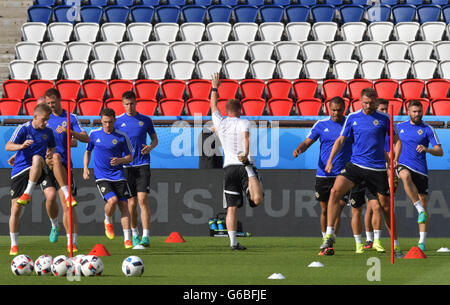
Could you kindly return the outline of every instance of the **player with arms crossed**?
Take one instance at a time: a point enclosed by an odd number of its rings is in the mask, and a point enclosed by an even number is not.
[[[409,120],[398,124],[399,136],[403,146],[402,152],[399,159],[398,174],[403,184],[405,192],[416,208],[419,214],[418,216],[419,232],[420,236],[418,245],[421,250],[426,251],[426,237],[428,222],[427,205],[428,183],[428,171],[426,157],[426,153],[436,156],[443,156],[443,152],[441,144],[433,128],[422,121],[423,113],[423,107],[420,101],[413,100],[409,102],[408,110]],[[432,147],[429,148],[430,143]]]
[[[5,150],[17,152],[11,174],[11,194],[12,200],[9,224],[11,243],[10,255],[18,255],[18,240],[20,216],[22,206],[28,204],[31,200],[31,194],[36,184],[41,182],[44,164],[46,156],[51,158],[56,146],[53,131],[47,125],[52,110],[46,104],[36,105],[33,114],[33,119],[17,127],[12,136],[5,146]]]
[[[127,134],[130,140],[134,150],[132,163],[124,165],[125,173],[131,192],[131,198],[128,199],[128,206],[130,214],[133,247],[139,244],[148,247],[150,243],[149,239],[150,225],[150,211],[148,199],[148,194],[150,191],[150,153],[158,144],[158,138],[151,118],[141,114],[136,111],[136,97],[133,91],[126,91],[122,96],[122,103],[126,112],[118,117],[115,124],[115,129],[123,132]],[[138,223],[137,202],[141,211],[141,218],[143,229],[142,241],[140,238],[138,228]],[[147,133],[150,137],[151,141],[150,145],[146,145],[147,141]]]
[[[263,189],[258,176],[250,150],[250,132],[249,121],[240,118],[241,112],[241,105],[239,100],[229,99],[226,104],[226,109],[228,117],[222,117],[217,106],[219,80],[219,74],[215,73],[212,77],[211,110],[213,123],[222,145],[224,153],[224,206],[227,210],[226,224],[230,241],[231,250],[246,250],[246,248],[238,243],[236,238],[237,228],[237,209],[243,205],[244,193],[249,202],[250,206],[255,207],[261,205],[264,198]]]
[[[123,164],[127,164],[131,162],[133,158],[133,149],[127,135],[121,131],[114,130],[115,118],[115,113],[113,109],[105,108],[100,112],[102,127],[91,131],[90,136],[90,140],[86,149],[84,157],[84,167],[83,178],[89,181],[90,175],[88,167],[92,152],[93,153],[94,167],[94,174],[97,187],[101,195],[105,201],[105,234],[110,240],[115,238],[112,218],[117,205],[121,213],[121,222],[124,234],[124,244],[125,248],[132,248],[130,224],[130,218],[127,201],[130,196],[130,190],[123,171]]]

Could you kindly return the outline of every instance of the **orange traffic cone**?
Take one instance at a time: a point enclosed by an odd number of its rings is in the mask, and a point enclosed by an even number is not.
[[[406,259],[423,259],[427,258],[427,257],[422,250],[418,247],[412,247],[409,251],[404,257]]]
[[[172,232],[169,236],[165,241],[167,243],[181,243],[185,242],[185,241],[181,235],[177,232]]]
[[[102,256],[111,256],[111,255],[103,244],[96,244],[93,249],[89,252],[89,255]]]

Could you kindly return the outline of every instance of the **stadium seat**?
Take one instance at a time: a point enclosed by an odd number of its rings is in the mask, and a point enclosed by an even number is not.
[[[427,96],[430,100],[441,99],[446,99],[448,96],[448,92],[450,88],[450,81],[445,79],[433,79],[426,82],[426,86]]]
[[[256,22],[257,12],[258,14],[258,9],[256,6],[246,5],[238,5],[233,8],[233,12],[235,21],[236,23],[243,22],[248,23],[252,23]]]
[[[284,10],[282,6],[276,5],[266,5],[259,8],[259,13],[261,20],[262,23],[270,22],[274,22],[278,23],[282,21]]]
[[[30,7],[29,7],[27,12],[28,14],[28,21],[31,22],[41,22],[47,24],[51,21],[50,20],[52,13],[52,9],[50,6],[34,5]]]
[[[200,60],[219,60],[219,56],[221,55],[222,50],[222,46],[223,45],[218,42],[214,42],[206,41],[205,42],[201,42],[197,44],[197,54]]]
[[[222,22],[215,22],[213,23],[209,23],[206,27],[206,31],[208,38],[209,41],[225,42],[228,41],[228,38],[232,29],[232,25],[228,23]]]
[[[344,1],[342,0],[325,0],[324,3],[330,5],[338,6],[342,5]]]
[[[23,24],[22,23],[21,29],[22,37],[23,41],[32,42],[39,42],[43,41],[47,28],[47,26],[45,23],[33,22],[27,22]]]
[[[295,59],[291,59],[289,60],[281,60],[277,62],[277,66],[276,67],[279,78],[283,79],[294,80],[299,78],[303,67],[303,64],[301,60]]]
[[[128,7],[116,5],[109,5],[104,8],[103,13],[105,17],[106,22],[109,23],[121,23],[126,24],[127,22],[128,16],[130,11]]]
[[[343,97],[343,98],[345,105],[345,109],[344,113],[347,113],[347,111],[349,108],[351,103],[349,99],[345,97]],[[327,99],[324,103],[325,114],[328,115],[330,115],[329,105],[330,101],[328,100]]]
[[[319,113],[322,107],[322,102],[320,99],[316,98],[312,98],[308,99],[297,100],[296,105],[298,115],[305,116],[317,116]]]
[[[274,5],[285,6],[289,6],[290,4],[290,0],[272,0],[272,4]],[[315,0],[314,0],[314,4],[315,2]]]
[[[430,101],[426,98],[418,98],[413,100],[418,100],[422,105],[423,112],[424,116],[427,112],[430,105]],[[412,101],[410,100],[406,100],[405,99],[404,104],[405,113],[407,113],[409,104]]]
[[[54,6],[55,4],[55,0],[37,0],[33,2],[37,5],[48,6]]]
[[[274,116],[289,116],[291,112],[293,106],[293,102],[292,99],[288,98],[273,98],[268,100],[267,104],[268,112],[269,110],[269,115]]]
[[[200,42],[202,39],[205,29],[205,24],[203,23],[184,23],[180,26],[180,30],[181,36],[183,41],[196,42]]]
[[[343,37],[344,41],[357,42],[362,41],[367,28],[366,24],[363,22],[348,22],[350,23],[346,23],[341,26],[341,30]]]
[[[268,98],[271,99],[284,99],[289,98],[292,87],[292,84],[290,80],[284,79],[272,79],[267,82],[267,88]]]
[[[383,49],[383,44],[379,42],[373,41],[366,41],[359,43],[356,47],[358,57],[360,61],[368,60],[379,59],[381,52]]]
[[[37,99],[35,98],[28,98],[23,101],[23,107],[25,116],[26,115],[32,115],[35,107],[36,107],[37,103]]]
[[[187,85],[188,93],[190,98],[203,99],[209,99],[211,90],[211,82],[210,80],[202,79],[194,79],[189,81]]]
[[[396,24],[394,27],[394,34],[396,38],[396,40],[401,41],[411,42],[416,40],[416,37],[420,27],[419,23],[415,22],[403,22]]]
[[[89,67],[90,74],[92,79],[101,80],[110,80],[112,76],[113,71],[115,67],[114,62],[110,61],[102,60],[94,60],[90,62]]]
[[[420,26],[420,31],[422,38],[426,41],[430,41],[437,42],[442,40],[445,30],[446,26],[444,22],[426,22]]]
[[[4,97],[6,98],[17,99],[24,99],[26,93],[28,89],[28,82],[23,80],[15,80],[11,79],[9,80],[5,80],[2,85]]]
[[[85,98],[98,99],[103,100],[107,87],[107,82],[103,80],[89,79],[91,80],[84,80],[82,83],[82,87],[83,95]]]
[[[440,77],[446,79],[450,79],[450,60],[444,60],[439,63],[439,71]]]
[[[427,59],[429,60],[417,60],[412,63],[412,73],[414,77],[418,79],[425,80],[433,79],[437,68],[438,63],[436,60],[432,59]]]
[[[198,116],[196,115],[203,116],[207,116],[209,112],[210,108],[210,99],[205,99],[191,98],[186,101],[186,109],[187,115],[192,116]]]
[[[161,115],[166,116],[180,116],[184,108],[185,103],[183,99],[175,99],[163,98],[165,99],[161,99],[159,104],[160,110]]]
[[[375,22],[386,22],[389,20],[391,13],[391,6],[389,5],[384,4],[381,4],[377,5],[373,5],[366,8],[366,18],[370,23]]]
[[[353,79],[355,80],[350,80],[348,83],[348,89],[349,97],[351,100],[355,100],[360,99],[361,95],[361,91],[366,88],[373,88],[373,84],[371,80],[365,79]]]
[[[386,62],[386,73],[388,77],[389,78],[397,80],[403,80],[407,78],[408,78],[409,73],[411,66],[411,62],[408,60],[391,60]]]
[[[98,23],[86,22],[81,22],[83,23],[79,23],[74,26],[74,30],[75,36],[77,41],[84,42],[95,42],[99,31],[100,27]]]
[[[335,10],[336,10],[334,6],[333,5],[329,5],[323,4],[325,5],[318,5],[311,7],[311,15],[314,23],[313,24],[317,22],[331,22],[334,20]]]
[[[185,0],[168,0],[165,2],[169,5],[176,6],[183,6],[187,3],[186,2]]]
[[[108,82],[108,86],[107,87],[110,98],[119,99],[121,99],[124,92],[133,90],[133,82],[130,80],[116,79]]]
[[[400,89],[402,98],[406,100],[413,99],[417,99],[421,98],[423,91],[425,87],[425,83],[423,80],[415,79],[405,79],[407,80],[403,80],[400,84]]]
[[[61,93],[61,97],[62,99],[71,100],[75,100],[79,97],[78,96],[81,86],[81,84],[79,80],[58,80],[55,85],[55,88]]]
[[[43,59],[61,62],[63,59],[64,55],[66,51],[66,44],[62,42],[46,42],[41,45],[41,52]]]
[[[304,60],[310,60],[323,59],[326,51],[327,49],[327,45],[325,42],[313,41],[309,41],[311,42],[306,42],[301,45],[302,55],[302,56]]]
[[[358,69],[359,62],[355,60],[344,60],[340,61],[336,61],[333,66],[333,72],[336,78],[342,80],[350,80],[355,78],[355,75]]]
[[[317,4],[316,0],[299,0],[298,3],[302,5],[308,6],[312,6]]]
[[[412,61],[421,60],[427,60],[431,58],[432,53],[434,49],[434,45],[432,42],[428,41],[416,41],[418,42],[414,42],[409,45],[409,55]]]
[[[48,80],[38,79],[39,80],[34,80],[30,81],[28,85],[30,92],[30,97],[32,97],[37,99],[44,95],[45,91],[49,89],[54,87],[54,83],[52,80]]]
[[[257,79],[246,79],[241,81],[239,85],[242,96],[242,98],[254,99],[258,99],[261,98],[265,88],[265,83],[263,80]]]
[[[289,5],[285,10],[286,15],[287,19],[287,23],[300,22],[307,22],[309,15],[310,11],[310,7],[309,7],[305,5]]]
[[[250,42],[254,41],[259,28],[257,24],[255,23],[235,23],[233,27],[233,34],[234,36],[236,41]]]
[[[265,5],[265,1],[263,0],[246,0],[244,1],[245,5],[257,6],[260,7],[258,6],[263,6]]]
[[[404,4],[400,4],[392,7],[392,11],[393,21],[396,25],[397,24],[401,22],[412,22],[415,16],[416,12],[416,7],[413,5]]]
[[[144,72],[145,76],[146,79],[157,80],[162,80],[165,78],[166,72],[168,68],[168,64],[166,60],[161,61],[153,60],[147,60],[142,64],[142,68]]]
[[[128,80],[136,80],[139,76],[141,68],[141,62],[139,61],[127,60],[119,60],[116,65],[116,72],[118,76],[119,79]]]
[[[368,25],[368,30],[367,32],[370,39],[370,40],[375,41],[382,42],[389,41],[390,39],[391,34],[393,31],[394,27],[393,23],[389,22],[373,22]]]
[[[49,36],[49,40],[55,42],[66,42],[70,41],[71,35],[73,31],[73,24],[68,22],[54,22],[50,24],[49,24],[47,28],[47,31]]]
[[[351,22],[360,22],[362,19],[364,12],[364,6],[358,5],[350,4],[348,5],[343,5],[339,7],[340,17],[341,17],[341,21],[343,24]]]
[[[207,15],[210,23],[227,23],[231,20],[230,19],[232,13],[232,9],[230,6],[222,5],[214,5],[207,8]]]
[[[402,111],[403,104],[403,100],[399,98],[391,98],[393,99],[388,99],[389,106],[389,108],[392,104],[393,108],[394,115],[400,115],[401,109]]]
[[[225,74],[225,77],[229,79],[240,80],[245,79],[249,67],[249,63],[245,60],[228,60],[223,63],[223,70]]]
[[[442,116],[449,116],[450,114],[450,99],[437,99],[432,101],[431,102],[431,107],[433,114],[433,115]]]
[[[317,22],[312,25],[312,32],[314,36],[314,40],[319,41],[327,42],[331,42],[335,40],[335,36],[337,32],[338,28],[337,24],[333,22]]]
[[[316,80],[308,79],[298,79],[294,81],[293,82],[293,89],[296,102],[302,100],[307,99],[312,99],[316,96],[315,95],[318,85]]]
[[[183,22],[188,22],[203,23],[206,15],[206,8],[202,6],[196,5],[185,5],[181,10],[182,15],[183,19]]]
[[[211,79],[213,74],[216,73],[220,73],[222,66],[222,62],[219,60],[199,60],[196,64],[196,69],[198,77],[198,78],[203,79]]]
[[[308,37],[311,30],[311,26],[309,23],[305,22],[291,22],[286,25],[285,30],[286,33],[289,41],[303,42],[308,40]]]
[[[122,103],[122,99],[108,98],[110,99],[105,100],[104,104],[104,108],[109,108],[114,110],[117,116],[122,114],[126,111],[125,110]]]
[[[130,23],[127,27],[127,35],[130,41],[142,43],[148,42],[150,40],[150,36],[152,31],[152,24],[148,23],[138,22],[134,23]]]
[[[300,45],[298,42],[290,41],[281,41],[275,44],[275,53],[278,60],[294,60],[298,58],[300,50]]]
[[[395,5],[401,1],[397,0],[381,0],[381,4],[391,5]]]
[[[385,62],[382,60],[377,59],[379,60],[365,60],[360,63],[359,69],[361,77],[365,79],[372,80],[380,79],[385,69]]]
[[[447,6],[442,7],[442,12],[443,18],[446,24],[448,25],[450,22],[450,5],[445,5]]]
[[[144,46],[142,43],[134,42],[122,42],[118,47],[118,51],[121,59],[124,60],[136,61],[140,61],[143,52]]]
[[[129,6],[127,7],[133,6],[134,2],[134,0],[115,0],[115,5],[122,6]]]
[[[118,46],[116,43],[112,42],[98,42],[93,45],[93,52],[95,59],[99,60],[114,61],[118,50]]]
[[[173,60],[169,65],[169,70],[171,75],[173,79],[182,80],[187,80],[191,79],[195,68],[195,62],[191,60]]]
[[[107,0],[88,0],[88,4],[94,6],[98,6],[102,7],[107,5]],[[142,0],[144,1],[146,0]]]
[[[338,41],[330,44],[329,47],[330,52],[332,59],[336,61],[341,60],[351,60],[355,49],[355,47],[354,43],[347,41]]]
[[[55,7],[54,6],[53,11],[54,21],[58,23],[60,22],[73,24],[76,20],[78,16],[77,10],[72,8],[74,6],[64,5],[60,5]]]
[[[147,99],[137,98],[136,110],[141,114],[149,116],[153,116],[154,115],[158,104],[156,100],[151,100]]]
[[[163,98],[176,99],[183,99],[184,94],[186,87],[186,82],[182,80],[174,79],[170,79],[168,80],[164,80],[161,84],[160,88],[163,96]]]
[[[132,22],[144,23],[148,23],[151,24],[153,19],[154,12],[154,8],[150,6],[141,5],[137,5],[130,8],[130,14]]]
[[[252,60],[269,60],[271,59],[274,48],[274,44],[270,42],[262,41],[256,41],[248,44],[249,53]]]
[[[165,61],[169,52],[170,48],[170,44],[168,42],[160,41],[153,41],[146,43],[144,46],[145,53],[148,60],[159,61]]]
[[[13,60],[8,64],[11,79],[22,80],[29,80],[31,77],[32,73],[34,69],[34,62],[30,61],[20,60]]]
[[[159,41],[171,42],[175,41],[179,30],[179,25],[175,23],[156,23],[154,27],[155,37],[156,35],[156,40]]]
[[[94,98],[83,98],[77,101],[77,107],[79,115],[86,116],[98,116],[103,106],[103,100],[99,98],[98,99]]]
[[[329,66],[329,61],[327,60],[321,59],[323,60],[306,60],[304,63],[304,69],[306,76],[306,78],[317,80],[322,80],[326,78]]]
[[[180,9],[176,6],[172,5],[161,5],[156,8],[156,14],[158,18],[159,23],[177,23],[179,18],[180,13]]]
[[[15,49],[15,57],[20,60],[32,61],[36,61],[40,50],[40,44],[36,42],[30,42],[26,41],[24,42],[20,42],[16,44]]]
[[[223,44],[223,52],[226,60],[245,60],[246,55],[248,50],[248,44],[244,42],[232,41]]]
[[[212,0],[194,0],[191,2],[195,5],[198,5],[208,7],[212,5]]]
[[[230,99],[234,99],[238,90],[239,86],[239,82],[233,79],[222,79],[218,87],[218,95],[219,99],[226,99],[224,100]]]
[[[430,2],[431,4],[440,5],[442,6],[448,4],[448,1],[446,0],[431,0]]]
[[[134,86],[134,90],[136,94],[137,98],[148,100],[156,100],[156,98],[159,88],[159,82],[155,80],[144,79],[140,79],[135,81]]]
[[[390,41],[392,42],[388,42],[383,45],[383,56],[385,60],[404,60],[409,47],[409,43],[402,41]]]
[[[266,106],[266,102],[265,99],[259,98],[245,98],[241,100],[242,114],[245,116],[261,116],[263,113]]]
[[[274,42],[281,41],[283,33],[285,29],[284,24],[280,22],[264,22],[266,23],[261,23],[259,27],[259,33],[262,41],[267,41]]]
[[[337,96],[342,97],[344,97],[347,87],[347,82],[343,80],[337,79],[329,79],[323,82],[322,88],[324,95],[324,99],[327,100]]]
[[[258,79],[264,80],[268,80],[273,78],[273,74],[275,70],[276,66],[276,62],[273,60],[253,60],[250,64],[250,70],[253,78]]]
[[[45,80],[57,80],[61,68],[61,64],[59,61],[49,60],[39,60],[41,61],[37,61],[35,67],[38,78],[38,79]]]
[[[441,12],[441,7],[437,5],[429,4],[425,4],[417,7],[417,12],[418,20],[420,24],[423,24],[427,22],[432,22],[439,21],[440,16]]]
[[[88,68],[88,64],[87,61],[69,60],[67,60],[62,63],[62,69],[63,75],[66,80],[75,80],[79,81],[85,79],[85,75]]]
[[[423,0],[405,0],[404,2],[405,4],[416,5],[421,5]]]
[[[389,79],[379,79],[374,81],[374,87],[377,92],[378,97],[380,98],[387,99],[391,99],[396,97],[396,94],[399,87],[399,82],[395,80]]]
[[[101,25],[101,32],[102,40],[108,42],[114,42],[119,43],[123,41],[123,38],[126,31],[126,25],[123,23],[117,23],[109,22]]]
[[[84,42],[80,42],[74,41],[76,42],[71,42],[67,44],[67,54],[70,60],[75,60],[87,62],[89,59],[92,49],[92,44],[90,43]]]
[[[171,57],[175,60],[192,60],[195,52],[196,47],[194,43],[192,42],[182,42],[176,41],[178,42],[173,42],[170,46],[170,51]]]
[[[225,5],[233,7],[234,6],[238,5],[238,0],[220,0],[218,1],[219,3],[217,4],[221,5]]]
[[[7,116],[13,116],[18,115],[20,110],[22,106],[22,100],[20,99],[5,98],[1,98],[0,101],[0,115]]]
[[[95,23],[99,24],[101,21],[103,13],[103,11],[102,7],[98,6],[82,6],[80,10],[80,16],[81,22],[86,23]]]

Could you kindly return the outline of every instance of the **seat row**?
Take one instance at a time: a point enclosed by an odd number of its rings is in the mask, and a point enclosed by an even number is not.
[[[215,5],[207,7],[199,5],[189,5],[181,7],[174,5],[164,5],[156,7],[141,5],[131,7],[114,5],[105,7],[93,6],[84,6],[80,7],[65,5],[54,7],[38,5],[31,6],[28,10],[28,22],[42,22],[46,24],[53,22],[92,22],[96,23],[111,22],[127,23],[132,22],[143,22],[155,24],[161,22],[179,23],[188,22],[230,22],[234,23],[241,22],[282,22],[286,23],[293,22],[338,22],[342,23],[368,21],[366,22],[387,21],[392,21],[393,23],[417,21],[421,24],[428,22],[443,21],[450,24],[450,5],[442,7],[434,4],[426,4],[418,6],[403,4],[393,6],[387,5],[377,5],[367,6],[349,4],[338,7],[331,5],[326,4],[317,6],[293,5],[285,7],[278,5],[265,5],[260,7],[251,5],[238,5],[234,7],[223,5]]]

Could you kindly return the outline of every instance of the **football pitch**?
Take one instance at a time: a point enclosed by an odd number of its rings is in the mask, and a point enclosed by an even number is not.
[[[144,250],[123,249],[123,239],[117,236],[115,240],[109,240],[104,236],[79,236],[79,254],[88,254],[97,243],[105,245],[111,256],[102,258],[104,265],[103,275],[95,277],[81,277],[79,281],[71,281],[63,277],[45,276],[39,277],[34,273],[30,276],[15,276],[11,271],[10,265],[12,258],[9,254],[10,241],[8,236],[0,236],[0,285],[53,285],[128,285],[270,285],[274,284],[293,285],[349,285],[392,285],[450,285],[450,253],[437,253],[437,249],[450,246],[450,239],[427,238],[427,259],[397,259],[392,266],[390,262],[389,239],[385,237],[382,241],[388,252],[379,254],[374,250],[368,250],[363,254],[355,254],[354,238],[338,238],[335,248],[336,252],[334,256],[318,256],[321,238],[279,237],[262,237],[240,238],[239,242],[248,247],[247,251],[230,251],[228,238],[194,237],[184,237],[186,243],[164,243],[166,237],[151,237],[151,246]],[[54,244],[50,244],[46,236],[19,236],[19,254],[26,254],[34,260],[43,253],[55,257],[63,254],[68,256],[65,245],[66,241],[65,236],[60,236],[60,240]],[[142,277],[125,277],[121,271],[122,260],[131,255],[136,255],[143,259],[145,266],[145,271]],[[416,246],[417,239],[402,238],[400,244],[405,255],[412,246]],[[379,281],[370,281],[368,275],[372,273],[373,261],[378,261]],[[272,280],[266,279],[274,273],[280,273],[287,279],[281,280]],[[324,264],[324,268],[311,268],[307,266],[316,260]]]

